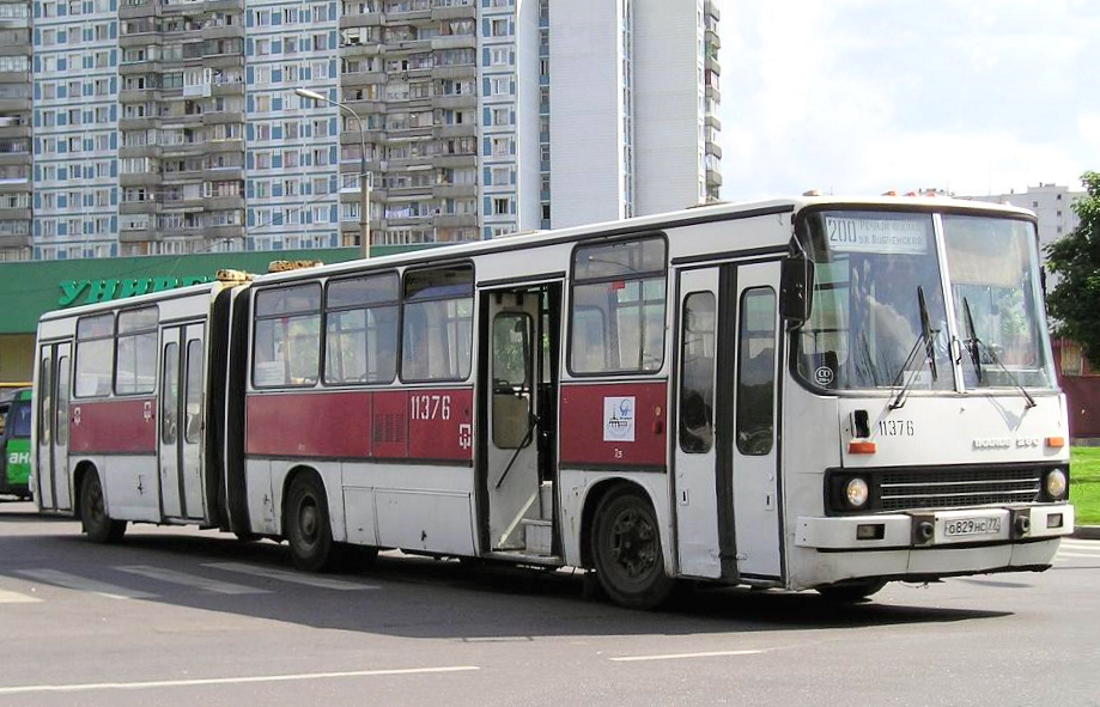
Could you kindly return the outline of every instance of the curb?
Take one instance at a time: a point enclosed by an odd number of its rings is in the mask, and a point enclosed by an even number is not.
[[[1100,540],[1100,526],[1076,526],[1074,532],[1071,537],[1082,539]]]

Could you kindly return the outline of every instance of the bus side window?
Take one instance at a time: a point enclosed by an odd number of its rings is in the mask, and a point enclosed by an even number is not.
[[[775,292],[769,287],[758,287],[745,290],[741,297],[737,373],[736,428],[737,448],[743,455],[762,456],[771,452],[774,434],[775,326]]]
[[[716,323],[715,296],[710,292],[697,292],[689,295],[684,299],[683,328],[681,338],[680,425],[680,446],[684,453],[706,453],[711,449],[713,441],[714,361],[716,342]]]

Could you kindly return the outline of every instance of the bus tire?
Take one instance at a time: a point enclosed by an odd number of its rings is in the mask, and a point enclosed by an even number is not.
[[[289,492],[285,514],[286,522],[286,534],[293,563],[298,569],[312,573],[333,571],[339,564],[337,544],[333,541],[326,497],[323,485],[315,474],[307,473],[298,476],[293,482]]]
[[[881,590],[886,584],[886,580],[868,579],[846,581],[830,585],[819,587],[815,589],[826,600],[839,603],[853,603],[867,598]]]
[[[623,487],[607,493],[600,501],[595,512],[591,537],[591,555],[599,584],[611,600],[622,606],[638,609],[651,609],[660,606],[669,596],[674,586],[674,580],[666,574],[663,558],[658,520],[648,499],[638,488]]]
[[[83,478],[81,486],[81,516],[82,530],[92,542],[103,544],[111,544],[121,542],[126,529],[126,521],[112,520],[107,513],[102,487],[98,474],[95,470],[89,470]]]

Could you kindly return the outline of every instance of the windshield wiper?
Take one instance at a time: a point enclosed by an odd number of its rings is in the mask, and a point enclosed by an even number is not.
[[[933,383],[938,380],[938,372],[935,360],[935,350],[923,286],[917,286],[917,293],[920,316],[921,330],[893,384],[896,387],[900,381],[903,386],[889,406],[890,410],[902,408],[916,378],[915,374],[905,378],[923,342],[926,361],[929,365]]]
[[[1022,394],[1026,401],[1026,408],[1030,409],[1037,406],[1036,402],[1023,386],[1016,375],[1001,361],[994,348],[979,339],[973,326],[968,300],[964,297],[963,301],[965,314],[967,319],[968,335],[967,345],[975,362],[979,382],[982,381],[981,365],[979,355],[980,351],[985,351],[990,360],[1004,372],[1017,390]]]
[[[979,384],[983,382],[984,375],[980,357],[979,341],[976,332],[973,321],[971,309],[967,298],[964,296],[963,301],[965,321],[968,338],[965,343],[975,367],[977,379]]]

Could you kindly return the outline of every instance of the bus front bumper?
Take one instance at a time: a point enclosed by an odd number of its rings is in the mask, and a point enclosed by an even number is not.
[[[1026,507],[993,507],[959,510],[834,517],[798,517],[794,545],[804,548],[831,551],[913,549],[1011,543],[1054,539],[1074,532],[1074,509],[1069,503]]]

